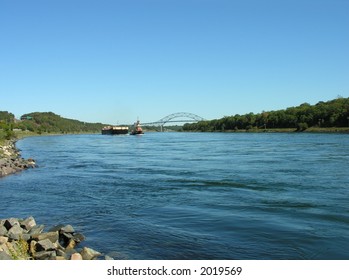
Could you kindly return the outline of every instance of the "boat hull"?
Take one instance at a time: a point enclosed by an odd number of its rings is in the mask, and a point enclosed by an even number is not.
[[[141,135],[145,133],[142,131],[133,131],[129,134],[132,135]]]
[[[127,127],[113,127],[109,128],[103,128],[102,130],[102,134],[105,135],[123,135],[128,134],[128,130],[129,131]]]

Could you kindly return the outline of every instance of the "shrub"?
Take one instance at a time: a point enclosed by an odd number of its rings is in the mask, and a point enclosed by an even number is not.
[[[301,132],[302,131],[306,131],[304,130],[308,129],[308,124],[306,123],[298,123],[297,126],[297,131]]]

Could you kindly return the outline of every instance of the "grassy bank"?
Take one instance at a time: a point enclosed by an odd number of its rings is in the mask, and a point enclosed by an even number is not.
[[[10,140],[23,139],[21,138],[32,136],[36,136],[43,135],[45,134],[39,134],[34,132],[28,131],[13,131],[13,132],[9,138],[9,136],[4,130],[0,130],[0,146],[2,146]]]
[[[349,127],[331,127],[327,128],[315,127],[311,127],[304,131],[307,132],[325,133],[349,133]]]
[[[44,132],[40,133],[38,133],[30,131],[23,131],[19,130],[17,131],[13,131],[13,134],[11,138],[9,139],[4,131],[0,129],[0,145],[6,141],[7,140],[14,139],[21,139],[26,137],[35,136],[42,136],[59,135],[78,134],[98,134],[94,131],[88,132],[81,132],[63,133],[54,133],[56,132],[48,133]]]
[[[326,128],[316,127],[312,127],[302,131],[298,131],[294,128],[272,128],[262,129],[254,128],[246,130],[247,129],[230,130],[219,131],[221,130],[214,131],[210,131],[213,132],[234,133],[296,133],[345,133],[349,133],[349,128],[347,127],[332,127]]]

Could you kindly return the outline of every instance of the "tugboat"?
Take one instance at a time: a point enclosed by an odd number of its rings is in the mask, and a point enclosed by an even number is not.
[[[134,127],[130,134],[131,135],[140,135],[145,133],[143,131],[139,120],[136,120],[138,121],[134,123]]]

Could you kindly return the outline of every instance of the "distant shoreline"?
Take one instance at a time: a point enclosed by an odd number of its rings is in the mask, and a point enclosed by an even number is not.
[[[247,129],[230,130],[202,131],[184,131],[183,133],[191,132],[204,133],[325,133],[323,134],[332,133],[338,133],[349,134],[349,127],[338,127],[326,128],[312,127],[302,131],[298,131],[294,128],[278,128],[256,129]]]

